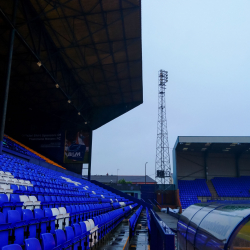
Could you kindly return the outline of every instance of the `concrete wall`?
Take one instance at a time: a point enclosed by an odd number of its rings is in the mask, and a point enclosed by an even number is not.
[[[213,153],[209,153],[207,156],[207,157],[208,179],[212,179],[215,177],[237,177],[236,162],[236,158],[234,154]]]
[[[240,176],[250,176],[250,155],[244,154],[239,158],[239,168]]]
[[[176,154],[176,163],[177,175],[177,179],[189,180],[193,180],[199,178],[205,178],[204,161],[204,153],[202,152],[191,152],[177,151]]]
[[[206,178],[205,171],[205,152],[192,152],[176,151],[176,161],[177,179],[186,180],[192,180],[200,178]],[[237,158],[235,154],[223,153],[207,153],[206,161],[207,173],[208,173],[207,178],[209,180],[215,177],[238,177],[237,168]],[[239,169],[239,176],[250,176],[250,154],[244,154],[239,157],[238,163]]]

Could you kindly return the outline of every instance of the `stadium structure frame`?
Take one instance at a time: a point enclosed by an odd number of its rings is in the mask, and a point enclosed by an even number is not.
[[[21,141],[16,131],[22,131],[27,128],[36,131],[43,129],[62,129],[66,130],[70,128],[84,129],[91,132],[143,103],[142,80],[141,20],[141,0],[121,0],[115,1],[109,0],[105,1],[101,0],[90,1],[86,0],[70,0],[66,1],[60,0],[49,1],[45,0],[15,0],[11,1],[0,1],[0,75],[2,79],[7,79],[5,86],[0,86],[1,99],[0,118],[1,129],[0,138],[2,142],[4,132]]]

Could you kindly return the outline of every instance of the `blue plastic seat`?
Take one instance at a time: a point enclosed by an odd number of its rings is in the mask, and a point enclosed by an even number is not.
[[[25,250],[42,250],[39,240],[35,238],[28,238],[30,239],[26,239],[25,242]]]
[[[10,187],[13,191],[14,194],[16,194],[20,193],[19,190],[18,186],[14,184],[11,184]]]
[[[61,246],[61,247],[65,248],[71,244],[71,243],[70,239],[69,241],[67,241],[64,231],[61,229],[57,229],[55,232],[55,239],[56,245],[57,247]]]
[[[87,232],[82,232],[81,226],[77,223],[76,223],[72,225],[73,227],[75,238],[78,241],[80,241],[80,245],[81,245],[83,249],[89,249],[89,235],[88,237],[89,233]],[[83,223],[82,221],[81,223]]]
[[[22,219],[24,222],[25,220],[27,224],[25,232],[25,237],[28,238],[35,238],[36,236],[37,230],[36,230],[39,225],[39,221],[36,219],[35,219],[33,214],[31,210],[27,209],[23,209],[22,212]]]
[[[38,201],[41,201],[40,205],[41,209],[48,208],[49,207],[49,203],[46,201],[45,200],[44,196],[42,195],[38,195]]]
[[[41,235],[42,239],[42,250],[53,250],[55,247],[56,246],[54,238],[52,234],[50,233],[46,233]]]
[[[24,186],[20,185],[19,188],[20,194],[28,195],[29,193],[27,190],[26,186]]]
[[[46,216],[48,220],[47,227],[47,232],[52,233],[52,235],[55,231],[55,221],[56,217],[55,216],[54,217],[50,208],[45,208],[44,211],[45,218]]]
[[[19,212],[15,210],[9,210],[7,215],[7,219],[8,223],[11,223],[11,230],[12,228],[11,234],[10,241],[15,244],[18,244],[23,245],[24,243],[24,229],[27,224],[26,222],[21,220],[21,216]]]
[[[18,244],[11,244],[13,245],[8,245],[3,247],[2,250],[22,250],[22,247]]]
[[[20,214],[22,214],[22,210],[23,202],[20,202],[20,198],[18,194],[10,194],[10,202],[14,203],[13,204],[13,208],[18,211],[19,211]]]
[[[51,200],[51,196],[46,195],[45,197],[44,195],[45,201],[46,202],[47,202],[49,208],[53,208],[54,206],[54,204]]]
[[[2,249],[2,247],[8,245],[9,234],[11,227],[11,223],[6,223],[6,220],[3,214],[4,213],[0,213],[0,249]]]
[[[0,194],[0,209],[1,211],[4,215],[5,219],[6,219],[8,211],[14,208],[12,207],[14,206],[13,203],[8,201],[8,196],[5,194]]]

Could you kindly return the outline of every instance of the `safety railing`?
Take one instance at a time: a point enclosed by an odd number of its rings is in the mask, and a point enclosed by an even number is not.
[[[165,250],[175,250],[175,235],[171,230],[160,218],[151,208],[150,210],[150,224],[151,232],[150,239],[150,249],[152,250],[156,250],[160,249]]]

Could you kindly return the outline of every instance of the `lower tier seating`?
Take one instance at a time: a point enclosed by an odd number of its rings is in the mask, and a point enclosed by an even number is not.
[[[198,196],[203,197],[211,197],[211,194],[206,183],[206,180],[204,179],[197,179],[195,180],[180,180],[178,181],[179,191],[180,200],[181,204],[184,209],[191,205],[192,204],[201,202],[198,200]]]
[[[28,217],[21,219],[19,212],[12,210],[8,212],[7,224],[1,221],[1,225],[5,225],[5,229],[0,227],[0,235],[1,239],[0,246],[1,249],[21,249],[25,246],[25,250],[41,249],[45,250],[66,249],[89,249],[93,246],[122,221],[127,212],[121,208],[94,217],[85,221],[81,221],[68,225],[64,224],[64,228],[54,229],[56,227],[51,225],[51,221],[56,222],[52,215],[47,221],[32,220]],[[40,228],[40,223],[45,223],[46,232],[42,233]],[[4,216],[0,213],[0,220]],[[28,211],[23,210],[23,214]],[[8,245],[9,242],[14,243]]]
[[[250,176],[242,176],[238,178],[220,177],[215,177],[215,178],[211,180],[216,191],[219,197],[250,197]]]
[[[0,155],[0,250],[9,249],[24,249],[88,249],[95,244],[119,223],[137,205],[127,199],[98,186],[86,180],[71,176],[24,161],[8,155]]]

